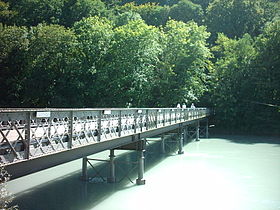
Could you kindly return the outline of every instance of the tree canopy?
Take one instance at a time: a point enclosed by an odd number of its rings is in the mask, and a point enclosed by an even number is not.
[[[280,1],[272,0],[151,0],[124,1],[115,0],[0,0],[0,107],[124,107],[129,105],[133,107],[162,107],[173,106],[178,103],[196,104],[215,108],[215,122],[221,129],[242,129],[247,132],[265,130],[271,133],[279,133],[280,119],[280,42],[279,32]]]

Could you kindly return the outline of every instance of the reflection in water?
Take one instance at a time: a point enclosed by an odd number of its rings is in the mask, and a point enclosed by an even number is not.
[[[252,141],[255,143],[238,142],[237,140],[212,138],[214,139],[203,139],[199,142],[192,142],[184,146],[184,155],[176,155],[176,145],[171,145],[169,153],[165,155],[160,155],[160,142],[156,142],[149,145],[146,153],[145,172],[146,185],[140,186],[133,184],[125,177],[130,170],[134,168],[134,164],[125,164],[125,162],[135,162],[137,158],[137,152],[128,152],[117,156],[116,160],[117,164],[116,171],[117,179],[122,181],[114,184],[110,184],[94,181],[84,182],[80,180],[80,171],[75,171],[64,176],[20,193],[16,196],[14,203],[18,204],[21,210],[67,210],[99,210],[130,209],[134,210],[151,209],[179,209],[202,210],[208,209],[223,210],[273,210],[280,209],[280,150],[279,143],[260,141]],[[97,164],[97,168],[105,178],[109,173],[108,165],[102,162]],[[134,181],[137,176],[137,169],[130,171],[128,176]],[[36,179],[48,179],[44,173],[36,174]],[[70,164],[66,167],[76,167],[80,170],[81,160],[79,165]],[[94,169],[89,168],[89,176],[95,173]]]

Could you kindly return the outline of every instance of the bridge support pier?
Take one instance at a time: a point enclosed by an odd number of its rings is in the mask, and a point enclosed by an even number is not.
[[[82,174],[81,178],[83,181],[87,181],[88,180],[87,165],[87,161],[88,161],[87,157],[84,157],[82,160]]]
[[[179,128],[178,137],[179,143],[179,147],[178,154],[184,154],[183,147],[183,140],[184,136],[183,138],[182,128]]]
[[[199,141],[199,126],[200,124],[198,120],[196,128],[196,141]]]
[[[143,185],[145,184],[145,180],[143,179],[144,177],[144,159],[145,159],[144,155],[145,149],[144,150],[145,145],[145,141],[140,141],[141,146],[139,147],[138,154],[138,178],[136,180],[136,184],[139,185]]]
[[[164,154],[165,154],[166,150],[165,152],[165,142],[164,135],[161,135],[161,153]]]
[[[109,163],[110,165],[109,164],[110,170],[110,174],[107,180],[108,183],[114,183],[116,182],[115,169],[115,162],[114,158],[115,160],[114,150],[112,149],[111,148],[109,157],[110,159]]]
[[[188,139],[188,134],[189,136],[188,131],[188,126],[185,126],[183,130],[183,138],[184,136],[183,140],[184,138],[184,143],[187,143]]]

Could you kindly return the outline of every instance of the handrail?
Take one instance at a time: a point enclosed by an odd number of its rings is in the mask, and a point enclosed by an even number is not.
[[[27,112],[46,111],[91,111],[110,110],[148,110],[171,110],[169,109],[178,110],[194,110],[192,109],[199,110],[204,110],[208,108],[1,108],[0,106],[0,113],[15,112]]]

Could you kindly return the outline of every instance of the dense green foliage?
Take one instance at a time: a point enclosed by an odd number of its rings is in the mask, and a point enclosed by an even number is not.
[[[163,52],[160,63],[161,68],[158,71],[158,84],[153,92],[154,98],[161,98],[155,105],[160,106],[168,106],[173,105],[169,102],[175,103],[180,102],[185,102],[189,103],[193,101],[197,101],[200,96],[202,95],[205,90],[204,84],[206,77],[206,73],[211,53],[207,47],[206,40],[209,35],[203,26],[198,26],[195,22],[184,23],[171,20],[166,25],[164,29],[165,36],[164,37]]]
[[[194,102],[204,106],[213,107],[216,112],[216,124],[222,128],[241,129],[245,131],[264,131],[279,133],[280,119],[280,22],[279,18],[280,1],[276,0],[180,0],[176,1],[164,0],[124,0],[0,0],[0,107],[122,107],[126,106],[153,107],[173,106],[184,102],[188,104]]]
[[[275,133],[279,131],[279,105],[280,99],[279,95],[280,87],[280,64],[280,59],[279,55],[280,49],[280,19],[276,19],[266,25],[262,34],[253,39],[250,35],[246,34],[241,38],[237,40],[229,39],[224,35],[220,34],[217,41],[217,45],[213,48],[218,58],[215,64],[215,83],[213,91],[213,101],[217,111],[218,119],[222,122],[227,121],[229,126],[237,128],[241,127],[246,130],[256,130],[260,128],[272,129]]]
[[[170,17],[175,20],[186,22],[193,20],[197,22],[198,23],[202,23],[203,17],[203,10],[201,6],[202,5],[195,4],[192,2],[188,0],[182,0],[178,2],[178,4],[173,5],[170,10]]]
[[[212,33],[222,32],[231,38],[239,37],[237,38],[243,37],[243,34],[248,33],[251,35],[255,36],[259,34],[265,22],[270,21],[275,16],[276,10],[272,8],[268,0],[215,0],[208,5],[206,12],[206,16],[207,24],[209,28]]]

